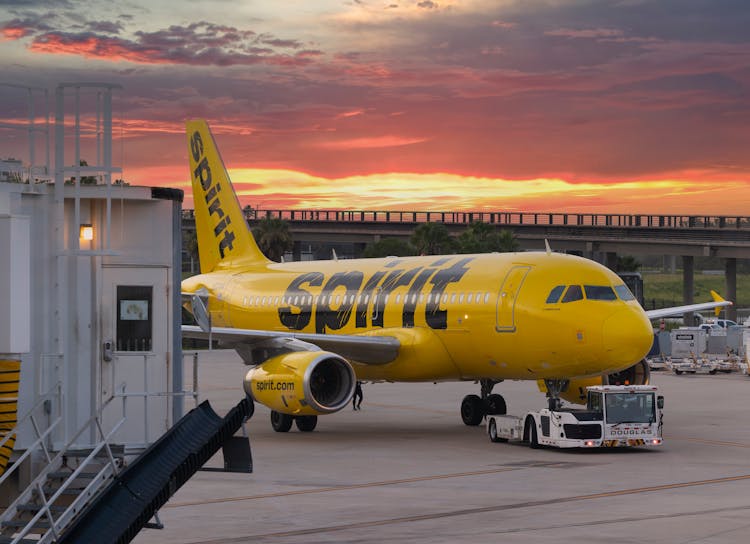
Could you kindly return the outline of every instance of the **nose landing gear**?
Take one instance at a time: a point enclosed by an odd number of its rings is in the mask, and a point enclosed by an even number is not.
[[[570,381],[566,379],[545,379],[544,382],[547,390],[548,406],[550,411],[556,411],[560,409],[562,402],[560,398],[560,393],[567,391]]]
[[[495,385],[503,380],[480,379],[481,397],[476,395],[468,395],[464,397],[461,406],[461,416],[465,425],[472,426],[476,426],[480,424],[485,415],[500,415],[505,414],[507,409],[505,401],[502,395],[490,393]]]

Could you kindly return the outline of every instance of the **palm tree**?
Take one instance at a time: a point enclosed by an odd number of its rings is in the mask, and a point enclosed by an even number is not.
[[[256,227],[253,230],[253,234],[258,245],[262,252],[270,259],[274,261],[279,262],[286,251],[293,249],[293,242],[288,223],[284,219],[266,216],[258,222]]]
[[[424,255],[433,255],[446,253],[450,253],[453,249],[454,244],[445,225],[441,223],[435,223],[427,222],[419,225],[414,231],[411,238],[412,245],[416,248],[417,254]]]
[[[458,237],[459,253],[517,252],[521,247],[512,231],[504,229],[499,231],[491,225],[481,222],[474,222]]]
[[[515,252],[520,250],[520,244],[512,230],[502,229],[495,235],[495,239],[494,243],[495,247],[492,251],[503,252]]]
[[[415,248],[407,241],[396,238],[384,238],[376,242],[368,245],[363,252],[363,257],[370,258],[377,257],[400,256],[408,256],[415,255]]]

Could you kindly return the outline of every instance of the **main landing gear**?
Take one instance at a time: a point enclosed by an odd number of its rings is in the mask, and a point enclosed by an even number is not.
[[[499,415],[506,414],[506,404],[504,398],[498,394],[492,394],[491,392],[495,384],[499,383],[503,380],[480,379],[481,397],[476,395],[468,395],[464,397],[461,406],[461,416],[465,425],[476,426],[480,424],[485,415]]]
[[[274,431],[279,432],[288,432],[291,428],[293,421],[301,432],[310,432],[314,430],[317,424],[317,416],[293,416],[275,411],[271,411],[270,419]]]

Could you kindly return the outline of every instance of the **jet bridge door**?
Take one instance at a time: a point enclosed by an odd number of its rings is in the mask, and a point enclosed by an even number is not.
[[[531,267],[527,265],[515,265],[506,274],[498,295],[496,317],[496,331],[504,333],[507,332],[515,332],[516,328],[515,317],[516,303],[523,283]]]
[[[171,390],[171,307],[167,290],[170,271],[167,267],[118,267],[103,268],[101,298],[102,296],[100,363],[100,396],[102,404],[108,403],[103,414],[104,426],[109,429],[121,419],[124,406],[126,419],[116,436],[118,442],[135,445],[148,444],[154,441],[169,428],[170,399],[167,393]],[[122,403],[123,388],[127,401]]]

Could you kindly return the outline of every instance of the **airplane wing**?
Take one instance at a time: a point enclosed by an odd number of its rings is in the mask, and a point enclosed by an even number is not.
[[[198,326],[182,325],[183,336],[188,338],[209,339],[217,340],[230,347],[245,345],[249,347],[270,342],[286,341],[288,346],[293,346],[292,341],[302,342],[339,355],[349,360],[363,363],[376,365],[389,363],[396,359],[401,345],[397,338],[390,336],[336,335],[305,333],[291,333],[275,331],[241,329],[221,327],[214,327],[207,331]]]
[[[717,316],[720,308],[732,305],[732,302],[725,300],[713,290],[710,292],[715,302],[693,304],[661,309],[651,310],[645,312],[649,319],[656,319],[666,317],[675,316],[690,312],[712,309],[717,310]]]

